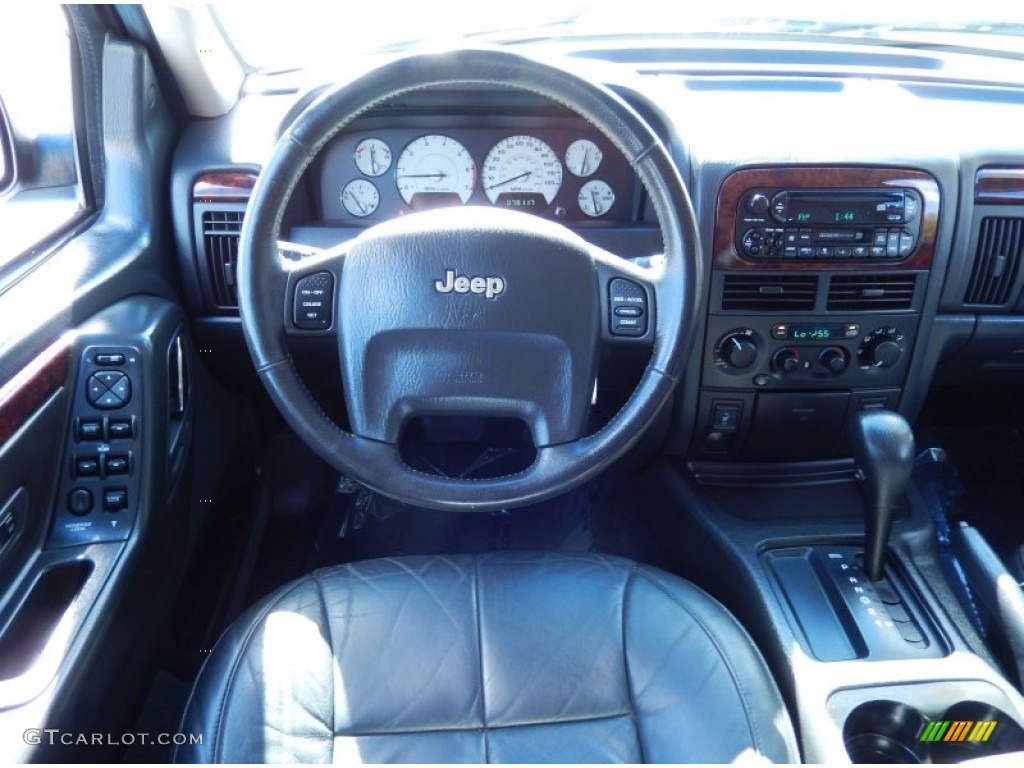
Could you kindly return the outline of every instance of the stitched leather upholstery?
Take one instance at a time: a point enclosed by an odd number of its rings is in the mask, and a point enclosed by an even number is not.
[[[725,762],[747,758],[790,762],[798,759],[788,715],[764,663],[748,636],[722,606],[691,584],[655,569],[605,555],[499,554],[475,556],[413,557],[370,561],[322,570],[284,587],[242,616],[219,642],[199,677],[185,716],[183,732],[203,733],[203,744],[179,748],[178,762]]]

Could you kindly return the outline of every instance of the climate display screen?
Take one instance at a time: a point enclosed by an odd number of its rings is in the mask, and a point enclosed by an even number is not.
[[[849,324],[822,324],[792,324],[787,327],[787,338],[793,340],[823,340],[843,339],[848,337]]]

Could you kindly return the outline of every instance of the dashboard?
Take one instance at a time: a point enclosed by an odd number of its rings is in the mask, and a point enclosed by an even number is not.
[[[667,450],[699,462],[823,461],[844,455],[844,427],[852,411],[877,407],[897,409],[913,419],[934,383],[964,380],[1024,380],[1024,147],[1015,128],[1024,114],[1024,72],[1008,84],[1015,67],[983,58],[936,52],[903,53],[869,46],[827,45],[751,50],[739,44],[716,49],[632,47],[570,50],[654,126],[673,155],[691,194],[700,232],[703,281],[695,348],[671,418]],[[317,246],[331,246],[378,222],[436,205],[497,205],[559,220],[582,236],[627,258],[649,258],[662,248],[656,220],[637,178],[620,153],[583,119],[539,97],[502,88],[421,92],[362,115],[323,149],[288,211],[289,239]],[[191,127],[176,154],[172,194],[181,265],[198,335],[243,347],[235,331],[231,276],[245,200],[274,139],[317,91],[251,93],[229,116]],[[613,364],[601,368],[602,385],[629,389]]]
[[[475,119],[386,120],[378,118],[337,138],[324,152],[319,172],[320,209],[324,220],[350,226],[366,226],[413,211],[448,205],[490,205],[523,211],[566,222],[623,222],[632,219],[640,202],[631,168],[605,138],[578,119],[522,117],[504,120],[480,116]]]

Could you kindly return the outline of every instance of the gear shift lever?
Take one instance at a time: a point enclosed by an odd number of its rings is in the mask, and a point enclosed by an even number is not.
[[[865,570],[871,581],[877,581],[883,577],[885,555],[893,518],[900,506],[910,478],[914,456],[914,437],[910,425],[899,413],[883,410],[864,410],[854,414],[850,430],[850,435],[854,457],[863,474],[862,494],[864,498],[866,522],[865,556]]]

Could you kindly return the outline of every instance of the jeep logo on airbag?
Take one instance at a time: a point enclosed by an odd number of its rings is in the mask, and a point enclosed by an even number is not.
[[[443,279],[434,281],[434,289],[440,293],[447,294],[452,292],[462,294],[471,293],[481,295],[488,299],[495,298],[505,291],[505,282],[503,278],[495,276],[484,277],[480,276],[470,277],[463,275],[457,275],[455,270],[447,269]]]

